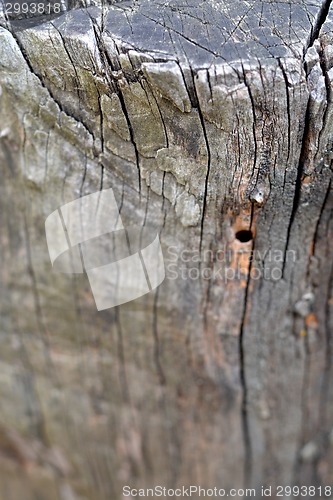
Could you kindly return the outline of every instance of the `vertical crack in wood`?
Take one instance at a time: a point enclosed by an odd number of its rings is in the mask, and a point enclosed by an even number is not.
[[[92,140],[95,141],[95,138],[93,130],[91,130],[88,124],[80,119],[80,117],[75,114],[62,104],[60,100],[56,98],[56,97],[47,83],[42,77],[35,69],[28,55],[23,43],[22,43],[18,34],[14,30],[10,30],[2,26],[1,28],[4,29],[10,33],[14,40],[31,74],[35,76],[38,80],[42,87],[47,91],[49,96],[58,107],[60,112],[67,116],[71,118],[81,125],[86,132],[91,136]],[[97,154],[94,155],[97,156]]]
[[[101,60],[104,66],[106,75],[108,76],[109,83],[111,88],[115,90],[119,99],[120,105],[126,121],[129,133],[131,142],[133,146],[136,160],[136,164],[138,175],[138,183],[139,193],[141,197],[141,177],[140,160],[140,156],[136,142],[132,125],[127,109],[126,104],[123,93],[121,87],[117,81],[113,79],[109,69],[113,70],[113,65],[104,46],[95,21],[92,18],[92,23],[97,46],[100,54]]]
[[[306,52],[313,44],[319,37],[320,33],[320,31],[326,20],[330,10],[331,5],[333,0],[323,0],[323,2],[313,26],[307,42],[304,49],[304,56]]]
[[[297,212],[301,195],[303,173],[304,167],[304,162],[307,156],[308,152],[308,140],[309,134],[311,130],[311,104],[310,97],[309,95],[305,116],[305,121],[300,154],[297,170],[292,208],[287,230],[286,240],[284,254],[284,258],[282,268],[282,275],[284,279],[285,275],[287,261],[287,253],[289,246],[292,228]]]
[[[287,167],[288,167],[290,157],[291,139],[291,120],[290,105],[289,84],[287,75],[284,67],[282,63],[280,58],[278,58],[278,64],[280,69],[282,73],[285,84],[286,94],[287,111],[288,125],[288,142],[287,149],[288,147],[286,163],[287,161]],[[285,178],[287,169],[286,167],[285,172]]]
[[[318,149],[315,155],[314,160],[314,164],[318,164],[321,162],[321,158],[318,158],[318,154],[322,153],[320,150],[322,135],[323,136],[328,120],[331,109],[332,102],[332,93],[331,82],[328,73],[327,62],[326,60],[324,47],[322,42],[320,39],[319,61],[322,73],[324,78],[326,93],[326,105],[323,116],[323,120],[322,127],[319,133],[318,140]]]
[[[325,299],[326,299],[325,314],[325,323],[324,327],[325,331],[326,353],[324,371],[321,389],[319,413],[322,415],[323,425],[327,432],[331,423],[328,414],[329,397],[332,381],[332,358],[333,354],[332,335],[332,330],[330,305],[331,295],[333,292],[333,263],[331,263],[331,267],[329,271],[329,276]],[[324,202],[319,219],[319,222],[316,228],[316,236],[322,216],[325,212],[330,196],[332,197],[331,189],[332,185],[332,180],[329,184]],[[329,439],[327,439],[325,443],[325,451],[327,451],[329,447]],[[333,214],[333,205],[331,205],[330,214],[330,220],[332,220]],[[329,246],[329,242],[327,242],[328,250],[330,250]],[[327,256],[328,261],[329,263],[329,256]]]
[[[245,455],[244,460],[244,479],[246,484],[251,484],[252,470],[252,447],[248,411],[248,390],[246,374],[246,365],[244,343],[244,337],[245,323],[247,318],[249,303],[249,292],[251,280],[251,273],[253,262],[253,256],[255,245],[255,240],[253,237],[251,248],[251,256],[249,260],[249,265],[247,279],[244,296],[244,304],[240,328],[239,343],[240,367],[240,378],[242,390],[242,395],[241,416],[244,446]],[[254,207],[252,203],[251,213],[250,230],[252,226],[254,213]]]
[[[292,228],[298,208],[301,195],[302,184],[302,180],[304,172],[304,162],[308,155],[309,136],[313,126],[311,112],[311,98],[310,91],[305,116],[305,123],[304,127],[299,160],[296,179],[292,209],[287,231],[284,259],[282,269],[283,277],[285,277],[287,251],[289,246]],[[326,20],[333,0],[324,0],[317,17],[308,40],[304,48],[303,55],[303,66],[306,75],[305,55],[308,49],[313,46],[316,40],[319,38],[321,29]],[[320,59],[320,63],[325,81],[327,96],[327,103],[331,92],[330,86],[327,74],[323,55]],[[328,105],[327,105],[325,113],[327,112]]]
[[[308,334],[305,339],[304,368],[301,399],[302,417],[299,442],[299,449],[301,449],[308,443],[310,431],[314,438],[315,444],[318,448],[316,456],[313,459],[313,468],[312,472],[314,484],[320,484],[320,473],[318,469],[321,460],[327,452],[329,447],[329,434],[330,421],[327,416],[332,372],[332,344],[330,319],[330,298],[333,288],[333,268],[331,264],[328,274],[328,278],[323,295],[325,305],[324,320],[322,324],[323,341],[325,345],[323,348],[325,357],[323,370],[321,380],[319,387],[318,416],[318,426],[314,429],[309,428],[309,422],[313,413],[311,397],[311,382],[313,378],[311,374],[313,364],[315,370],[316,358],[316,351],[313,351]],[[320,210],[314,233],[312,253],[309,258],[316,256],[316,247],[321,225],[329,223],[332,219],[332,206],[331,189],[332,181],[330,180],[327,187],[323,203]],[[294,484],[301,484],[305,481],[302,475],[302,461],[299,454],[295,457],[294,472]],[[309,261],[306,277],[306,282],[315,288],[317,286],[312,275]],[[326,255],[329,263],[330,242],[327,239],[327,248]],[[326,268],[326,261],[321,263]],[[294,335],[297,336],[297,330]]]
[[[333,266],[331,266],[330,274],[330,278],[328,282],[327,298],[326,305],[326,320],[325,324],[326,336],[326,361],[325,365],[323,381],[321,391],[320,414],[323,415],[323,421],[326,428],[330,425],[327,416],[327,406],[329,402],[329,391],[331,386],[332,380],[332,358],[333,354],[332,335],[332,326],[330,323],[330,296],[332,292],[333,288]]]
[[[196,90],[195,81],[196,77],[191,67],[191,73],[193,81],[193,87],[197,104],[197,109],[200,122],[203,133],[207,154],[207,168],[205,178],[205,183],[203,193],[203,198],[202,211],[200,233],[200,249],[199,247],[200,255],[202,252],[203,241],[204,235],[204,223],[206,212],[208,199],[208,193],[209,179],[211,163],[211,154],[209,142],[206,128],[205,121],[201,108],[200,104],[200,100]]]
[[[121,392],[123,399],[126,404],[130,404],[130,395],[127,377],[127,372],[126,368],[125,355],[123,341],[123,333],[121,325],[120,316],[119,306],[115,306],[115,316],[117,328],[117,350],[119,366],[118,370],[120,387],[121,388]]]
[[[159,289],[157,288],[155,293],[153,307],[153,326],[154,348],[154,359],[160,385],[163,386],[166,384],[166,378],[161,364],[160,353],[160,342],[158,330],[158,305]]]

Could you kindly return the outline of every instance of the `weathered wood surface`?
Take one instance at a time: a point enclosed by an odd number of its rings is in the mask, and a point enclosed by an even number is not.
[[[1,243],[0,456],[0,498],[11,499],[119,499],[125,483],[137,487],[199,484],[204,487],[240,488],[282,484],[332,484],[333,397],[332,374],[332,283],[333,261],[332,134],[333,24],[329,1],[178,1],[164,2],[140,0],[72,10],[51,20],[39,19],[23,26],[3,20],[0,35],[1,132],[0,239]],[[120,307],[97,313],[86,277],[52,273],[45,240],[44,221],[51,212],[64,203],[104,188],[113,187],[124,223],[159,226],[168,277],[157,291]],[[238,231],[252,232],[253,238],[244,243],[235,237]],[[207,268],[214,272],[212,279],[194,279]],[[230,275],[241,266],[241,275]],[[228,264],[222,256],[233,256]]]

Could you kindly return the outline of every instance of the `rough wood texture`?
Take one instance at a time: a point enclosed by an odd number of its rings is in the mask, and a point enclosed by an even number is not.
[[[0,393],[1,403],[0,454],[0,496],[6,499],[120,499],[125,483],[137,487],[199,484],[203,487],[235,488],[301,484],[332,484],[333,396],[332,374],[333,240],[332,153],[333,16],[329,1],[174,0],[167,2],[136,0],[72,10],[52,20],[30,21],[30,25],[3,22],[0,31],[0,138],[1,172],[0,203],[1,279]],[[168,277],[156,292],[121,307],[97,313],[86,277],[55,274],[50,267],[43,224],[47,216],[61,204],[106,187],[113,187],[125,223],[159,226]],[[234,236],[239,231],[252,231],[253,239],[243,243]],[[204,279],[209,269],[213,277]]]

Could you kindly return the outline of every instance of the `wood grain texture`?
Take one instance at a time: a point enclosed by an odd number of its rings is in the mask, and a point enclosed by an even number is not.
[[[263,485],[328,485],[332,483],[333,396],[332,373],[333,238],[332,147],[333,16],[329,1],[167,1],[136,0],[74,8],[55,18],[10,23],[2,17],[0,36],[0,164],[1,320],[0,379],[1,417],[0,440],[0,496],[7,499],[121,499],[124,484],[140,487],[190,485],[225,488],[259,488]],[[118,308],[97,312],[86,276],[56,275],[49,262],[44,229],[45,217],[62,204],[112,186],[125,224],[159,228],[168,277],[157,291]],[[253,237],[245,242],[239,232]]]

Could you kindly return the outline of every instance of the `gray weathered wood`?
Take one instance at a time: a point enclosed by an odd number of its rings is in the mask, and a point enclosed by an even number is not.
[[[3,20],[0,32],[1,136],[0,235],[1,246],[0,483],[1,497],[8,499],[119,499],[125,483],[137,487],[199,484],[203,487],[257,488],[257,499],[261,485],[332,485],[333,394],[332,373],[333,238],[332,144],[333,19],[329,1],[166,1],[135,0],[73,9],[53,19],[34,19],[20,23]],[[114,309],[97,312],[86,277],[52,273],[45,240],[44,221],[51,212],[64,203],[107,187],[113,187],[124,223],[159,227],[168,277],[156,292]],[[253,238],[244,243],[235,236],[240,231],[252,232]],[[194,279],[209,269],[212,279]]]

